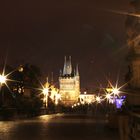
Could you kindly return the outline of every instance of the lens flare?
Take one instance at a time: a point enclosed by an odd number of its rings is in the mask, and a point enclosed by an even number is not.
[[[135,13],[131,13],[122,11],[108,10],[109,11],[113,13],[119,14],[122,15],[126,15],[135,17],[140,18],[140,14]]]

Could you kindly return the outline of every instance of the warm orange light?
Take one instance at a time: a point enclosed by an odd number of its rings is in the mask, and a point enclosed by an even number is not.
[[[107,90],[106,91],[109,93],[110,93],[114,90],[110,87],[105,89]]]

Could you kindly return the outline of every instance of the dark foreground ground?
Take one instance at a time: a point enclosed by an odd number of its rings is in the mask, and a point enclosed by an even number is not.
[[[68,115],[58,114],[56,115],[46,115],[27,120],[6,121],[0,121],[0,140],[119,140],[119,135],[117,130],[111,129],[109,128],[105,119],[103,118],[95,118],[90,116],[72,115]]]

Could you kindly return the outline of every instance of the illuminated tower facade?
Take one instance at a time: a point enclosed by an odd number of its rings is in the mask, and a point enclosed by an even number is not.
[[[72,70],[71,57],[69,57],[68,61],[67,59],[65,56],[64,65],[63,72],[60,72],[59,83],[60,92],[62,104],[66,106],[70,106],[77,102],[78,102],[79,97],[80,93],[80,78],[78,69],[78,65],[76,66],[76,70]]]

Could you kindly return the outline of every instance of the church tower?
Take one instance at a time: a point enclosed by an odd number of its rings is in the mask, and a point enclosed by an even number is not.
[[[60,92],[62,104],[66,106],[72,106],[74,103],[78,102],[79,97],[80,93],[80,78],[79,74],[78,65],[76,66],[76,70],[72,70],[71,57],[70,55],[68,61],[66,57],[65,57],[64,61],[64,65],[63,72],[60,72],[59,83]]]

